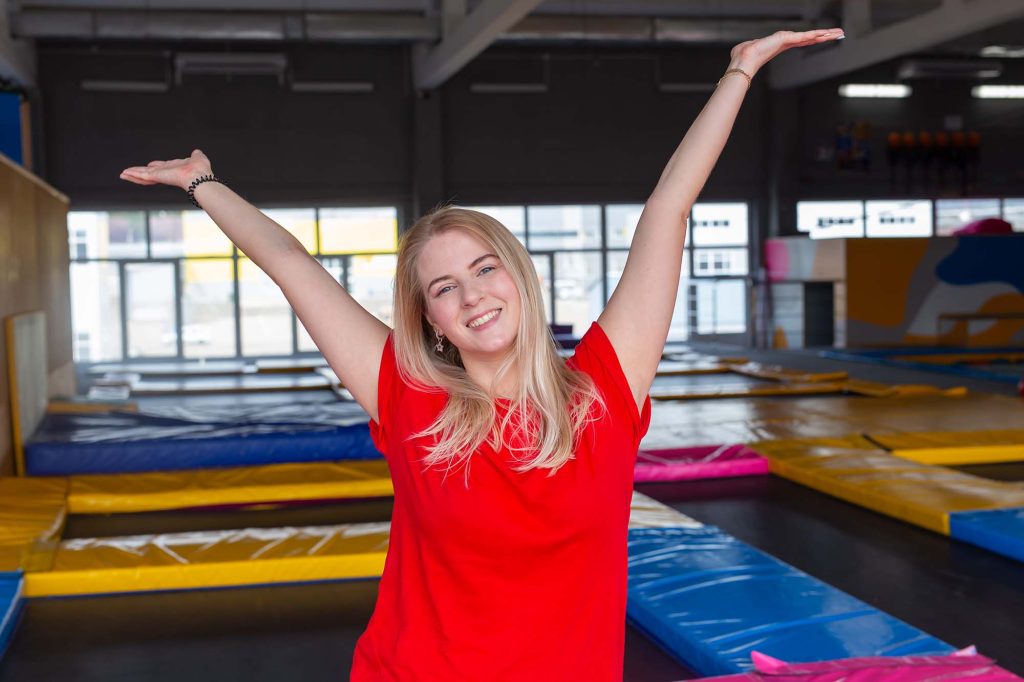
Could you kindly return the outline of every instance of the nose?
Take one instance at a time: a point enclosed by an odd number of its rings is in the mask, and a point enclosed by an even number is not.
[[[476,283],[471,281],[462,286],[461,290],[462,294],[462,303],[464,307],[469,308],[474,306],[482,299],[483,294],[480,288]]]

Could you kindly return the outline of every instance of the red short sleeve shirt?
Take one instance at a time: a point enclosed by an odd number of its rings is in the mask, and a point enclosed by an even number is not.
[[[650,398],[639,412],[613,347],[601,327],[595,322],[583,337],[568,365],[591,376],[606,401],[608,412],[587,427],[573,459],[551,477],[548,470],[514,471],[511,453],[483,446],[472,457],[467,487],[463,470],[449,475],[422,467],[423,443],[408,436],[430,425],[447,402],[447,394],[419,391],[400,380],[390,335],[384,347],[379,378],[379,422],[370,421],[371,438],[388,459],[394,486],[394,507],[389,548],[373,617],[356,647],[351,679],[356,682],[387,680],[444,682],[478,680],[528,682],[583,680],[590,682],[622,681],[627,572],[627,529],[637,448],[650,423]]]

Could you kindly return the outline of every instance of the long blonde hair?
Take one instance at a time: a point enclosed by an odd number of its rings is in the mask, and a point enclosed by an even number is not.
[[[405,381],[423,390],[448,392],[449,400],[432,425],[410,437],[435,437],[423,461],[426,467],[441,467],[446,474],[465,464],[467,484],[470,457],[485,442],[496,450],[506,447],[515,454],[516,470],[549,469],[551,476],[572,457],[586,423],[598,418],[590,413],[595,403],[606,409],[604,402],[589,375],[571,370],[559,355],[545,317],[540,282],[529,254],[515,236],[497,220],[481,212],[455,207],[442,207],[420,218],[400,239],[396,273],[393,341],[399,371]],[[512,371],[519,371],[515,394],[505,415],[500,419],[493,399],[467,375],[457,348],[449,343],[442,354],[436,353],[434,332],[426,318],[426,299],[416,265],[425,245],[434,236],[457,228],[483,241],[501,261],[517,287],[521,299],[519,327],[513,350],[498,369],[493,382],[497,385]]]

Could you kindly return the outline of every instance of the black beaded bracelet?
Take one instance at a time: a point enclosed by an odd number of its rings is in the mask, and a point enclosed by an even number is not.
[[[195,200],[194,191],[199,184],[210,181],[221,183],[227,186],[227,183],[212,174],[209,174],[200,176],[192,181],[187,190],[187,194],[191,202],[198,208],[202,209],[199,203]]]

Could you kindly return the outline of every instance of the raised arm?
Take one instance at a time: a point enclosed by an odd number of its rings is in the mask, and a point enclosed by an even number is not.
[[[337,281],[290,233],[224,185],[217,182],[204,182],[195,188],[193,196],[231,241],[279,286],[309,334],[343,384],[373,419],[378,420],[377,389],[380,360],[389,328],[355,301]],[[129,168],[122,172],[121,178],[140,185],[167,184],[185,190],[195,178],[212,173],[209,160],[200,150],[194,150],[190,158],[151,162],[147,165]]]
[[[796,33],[784,31],[757,40],[744,42],[733,48],[727,72],[669,160],[655,188],[646,203],[634,235],[622,277],[598,321],[612,342],[638,405],[642,405],[654,379],[668,333],[679,283],[687,216],[725,145],[749,85],[744,73],[728,72],[737,68],[752,78],[769,59],[790,48],[820,43],[844,37],[841,28]]]

